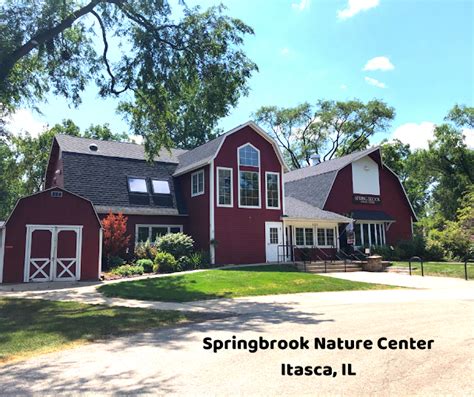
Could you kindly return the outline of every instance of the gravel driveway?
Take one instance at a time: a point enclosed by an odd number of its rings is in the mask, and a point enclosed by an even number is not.
[[[471,282],[454,287],[432,290],[357,291],[337,293],[281,295],[269,297],[239,299],[228,303],[206,302],[203,307],[222,305],[222,309],[237,313],[234,317],[181,327],[150,332],[87,345],[70,350],[40,356],[30,360],[0,368],[1,394],[70,394],[85,393],[98,394],[137,393],[192,395],[313,395],[322,394],[369,395],[471,395],[474,382],[474,293]],[[434,339],[433,350],[269,350],[252,353],[242,350],[229,350],[216,353],[203,349],[203,338],[231,339],[233,335],[247,339],[262,337],[273,339],[293,339],[301,336],[310,339],[317,337],[376,339],[383,337],[394,339]],[[289,377],[280,375],[282,362],[297,365],[329,365],[340,371],[341,363],[352,363],[356,375],[331,377],[315,376]]]

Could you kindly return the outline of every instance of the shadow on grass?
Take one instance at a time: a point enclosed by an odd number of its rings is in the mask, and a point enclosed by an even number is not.
[[[71,350],[67,354],[55,353],[21,363],[11,364],[0,368],[0,377],[2,381],[2,395],[17,394],[33,395],[41,392],[74,394],[91,393],[128,394],[162,394],[176,392],[172,384],[174,377],[169,375],[162,366],[166,364],[166,357],[175,350],[195,351],[201,349],[203,338],[208,336],[228,339],[243,332],[251,332],[265,335],[271,339],[272,335],[268,333],[268,324],[292,324],[307,325],[307,335],[313,335],[319,323],[335,321],[323,313],[307,312],[300,310],[297,302],[274,303],[265,303],[239,302],[239,308],[243,314],[236,314],[216,320],[190,323],[134,334],[99,342],[91,348],[87,347]],[[56,315],[48,306],[47,302],[21,302],[12,302],[9,307],[11,316],[16,311],[35,310],[39,313],[28,320],[26,316],[20,315],[8,320],[8,325],[1,329],[2,333],[7,329],[25,329],[32,332],[47,332],[59,333],[64,339],[70,339],[84,334],[74,328],[86,330],[98,322],[105,322],[100,326],[106,328],[109,318],[100,307],[91,309],[91,318],[84,323],[74,321],[66,324],[82,310],[75,308],[65,308]],[[136,361],[128,359],[139,353],[142,347],[145,356],[140,364]],[[120,316],[115,312],[112,316],[122,323]]]

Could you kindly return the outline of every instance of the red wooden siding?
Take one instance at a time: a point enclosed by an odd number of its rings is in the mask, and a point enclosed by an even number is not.
[[[325,205],[323,209],[343,214],[348,214],[355,210],[382,211],[386,213],[396,220],[390,227],[390,229],[386,232],[387,244],[394,244],[398,241],[404,239],[409,239],[412,237],[411,224],[411,218],[412,214],[410,206],[398,180],[398,178],[385,168],[379,168],[380,191],[381,205],[361,204],[354,204],[352,201],[353,190],[352,179],[352,167],[349,165],[339,171]],[[373,159],[380,164],[378,158],[374,156]]]
[[[196,249],[208,251],[209,249],[210,235],[210,224],[209,181],[209,166],[204,167],[178,177],[181,188],[182,198],[185,204],[189,217],[189,221],[185,230],[187,234],[191,235],[195,242]],[[191,174],[202,169],[204,170],[204,194],[193,197],[191,197]]]
[[[216,194],[215,203],[215,238],[217,242],[216,253],[216,264],[228,264],[257,263],[266,261],[265,222],[270,221],[280,222],[283,213],[282,208],[281,165],[272,145],[250,127],[246,127],[241,130],[230,135],[226,139],[214,162],[215,185],[214,190]],[[239,177],[237,148],[249,142],[260,151],[260,179],[261,209],[238,208],[238,181]],[[227,167],[233,169],[233,208],[217,207],[217,167]],[[280,174],[280,209],[266,209],[266,197],[265,172],[276,172]]]
[[[99,245],[100,225],[92,205],[89,201],[64,191],[61,198],[51,198],[51,189],[37,194],[23,198],[18,203],[6,224],[6,234],[3,282],[12,283],[23,282],[26,238],[26,224],[43,225],[82,225],[81,276],[81,280],[92,280],[98,278],[99,256]],[[49,248],[44,248],[51,237],[39,236],[39,239],[33,239],[33,250],[38,250],[38,253],[46,253],[49,258]],[[69,252],[71,248],[69,243],[63,249]],[[33,233],[42,234],[41,230]],[[66,234],[59,238],[67,238]]]

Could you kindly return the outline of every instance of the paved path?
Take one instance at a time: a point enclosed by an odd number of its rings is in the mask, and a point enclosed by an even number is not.
[[[283,295],[200,302],[189,305],[208,310],[223,310],[236,313],[233,317],[177,328],[164,329],[87,345],[70,350],[40,356],[30,360],[0,368],[1,394],[70,394],[85,393],[96,394],[139,393],[199,396],[204,395],[315,395],[334,394],[355,396],[370,395],[471,395],[474,381],[474,290],[472,282],[454,283],[449,287],[415,290],[361,291]],[[393,339],[434,339],[433,350],[269,350],[253,353],[242,350],[230,350],[214,353],[203,349],[203,337],[230,339],[233,335],[247,339],[262,337],[273,339],[289,339],[301,337],[358,338],[376,340],[381,337]],[[338,377],[287,377],[280,375],[282,362],[297,365],[330,365],[340,372]],[[341,363],[352,363],[357,376],[340,377]],[[361,281],[380,276],[347,274],[340,277],[365,277]],[[397,276],[386,280],[408,283],[413,282]]]

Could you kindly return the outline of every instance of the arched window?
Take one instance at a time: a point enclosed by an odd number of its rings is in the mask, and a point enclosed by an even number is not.
[[[239,165],[242,166],[246,166],[259,167],[259,151],[250,144],[247,144],[239,148]]]

